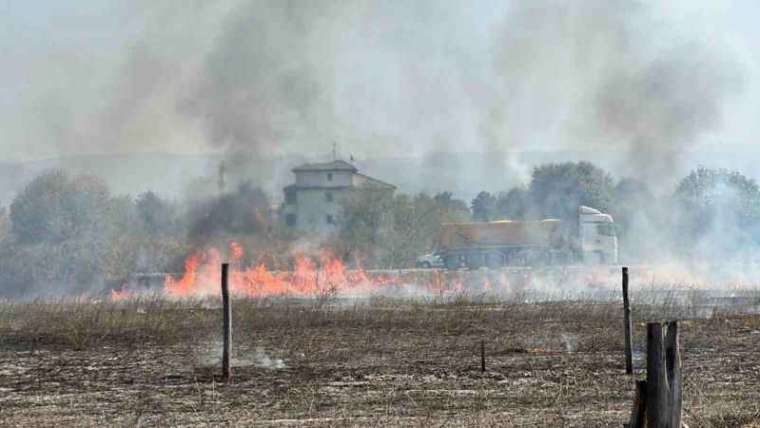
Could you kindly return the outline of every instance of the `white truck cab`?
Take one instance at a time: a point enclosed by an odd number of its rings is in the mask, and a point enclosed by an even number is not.
[[[603,213],[596,209],[586,206],[579,206],[579,231],[580,245],[584,263],[591,264],[616,264],[618,261],[618,243],[614,221],[611,215]]]

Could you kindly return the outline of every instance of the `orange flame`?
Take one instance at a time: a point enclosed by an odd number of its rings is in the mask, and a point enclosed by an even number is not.
[[[295,254],[294,259],[294,268],[292,272],[272,271],[262,264],[245,268],[239,265],[245,254],[243,247],[238,242],[231,242],[227,253],[230,258],[231,268],[229,276],[230,292],[236,295],[247,297],[285,296],[302,297],[315,297],[333,293],[345,295],[370,293],[387,289],[401,288],[417,282],[405,281],[401,275],[371,274],[361,268],[348,270],[342,261],[328,251],[322,251],[317,260],[302,254]],[[194,297],[220,294],[219,280],[223,258],[220,251],[214,248],[194,253],[186,260],[184,273],[178,277],[167,275],[164,282],[165,294],[176,297]],[[435,273],[425,288],[431,292],[442,293],[447,290],[459,292],[463,291],[463,283],[458,280],[449,283],[447,288],[444,276]]]
[[[238,242],[230,242],[228,252],[232,268],[230,272],[230,291],[234,294],[250,297],[259,297],[280,295],[299,296],[314,296],[332,292],[342,292],[359,287],[369,281],[365,273],[361,270],[349,272],[341,261],[327,252],[320,254],[319,267],[315,261],[304,255],[295,255],[294,272],[282,272],[270,271],[262,264],[243,269],[239,265],[244,256],[244,249]],[[215,295],[219,293],[220,268],[222,261],[221,253],[213,248],[205,251],[193,253],[186,261],[184,273],[178,278],[168,275],[165,279],[164,287],[167,294],[176,297]]]
[[[230,242],[225,252],[212,248],[196,251],[186,259],[183,273],[177,276],[166,275],[163,282],[165,295],[172,297],[192,297],[219,296],[220,290],[221,265],[225,260],[230,262],[229,283],[232,295],[253,298],[276,296],[309,298],[329,295],[352,296],[383,295],[412,297],[419,294],[444,297],[472,292],[507,296],[533,289],[537,286],[551,287],[552,281],[547,282],[541,274],[536,278],[531,268],[477,271],[401,270],[367,271],[361,268],[348,269],[341,260],[328,251],[322,251],[316,258],[301,254],[293,255],[293,267],[291,271],[273,271],[262,263],[246,267],[243,262],[245,255],[245,248],[237,242]],[[598,288],[598,282],[616,284],[616,276],[612,281],[601,279],[592,282],[587,276],[589,272],[585,269],[574,271],[568,270],[569,277],[562,280],[557,287],[561,289],[568,283],[573,283],[573,277],[585,277],[579,282]],[[111,301],[120,301],[140,294],[127,285],[119,291],[111,291]]]
[[[121,290],[117,290],[113,289],[115,290],[111,290],[111,301],[115,302],[129,299],[134,296],[133,295],[129,290],[123,289]]]

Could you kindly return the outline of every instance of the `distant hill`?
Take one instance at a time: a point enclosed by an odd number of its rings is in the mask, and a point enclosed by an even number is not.
[[[395,185],[404,193],[451,191],[458,197],[468,200],[482,190],[497,192],[527,180],[533,167],[542,163],[586,160],[591,161],[606,169],[616,177],[632,174],[618,151],[529,151],[510,154],[454,153],[437,153],[419,158],[404,157],[357,159],[354,164],[364,173]],[[60,168],[75,173],[92,174],[104,178],[114,194],[137,194],[151,189],[168,198],[182,198],[195,192],[201,193],[216,190],[217,167],[224,157],[220,155],[183,155],[158,153],[142,154],[75,156],[62,158],[20,163],[0,162],[0,204],[7,206],[18,191],[37,175],[46,170]],[[253,180],[278,201],[281,197],[281,189],[292,181],[291,167],[304,162],[326,160],[317,156],[292,156],[264,161],[264,165],[247,165],[237,171],[240,177],[258,177]],[[673,178],[679,178],[698,165],[736,169],[755,179],[760,178],[760,171],[756,167],[760,153],[710,152],[705,151],[677,155],[681,168],[674,167]],[[229,185],[234,187],[237,177],[230,177]],[[673,184],[665,183],[664,189],[669,189]]]
[[[114,156],[75,156],[63,158],[19,163],[0,163],[0,203],[7,205],[14,195],[27,183],[42,172],[52,169],[63,169],[72,173],[95,175],[104,178],[114,194],[137,194],[151,189],[165,195],[175,197],[181,194],[192,179],[209,173],[215,160],[213,156],[190,156],[166,154],[131,154]]]
[[[667,169],[668,177],[651,177],[640,171],[619,152],[599,150],[558,150],[554,151],[527,151],[510,154],[494,154],[468,153],[462,154],[444,153],[432,154],[424,158],[368,159],[357,162],[357,166],[366,173],[397,185],[401,192],[413,193],[421,191],[434,192],[447,190],[452,192],[458,197],[470,200],[481,190],[496,192],[507,190],[516,184],[527,184],[534,167],[547,162],[590,161],[611,173],[614,178],[633,177],[649,182],[654,190],[668,193],[672,191],[676,181],[685,176],[691,170],[699,166],[734,169],[756,180],[760,180],[760,171],[757,167],[760,157],[760,152],[729,152],[707,151],[675,153],[671,155],[675,162]]]

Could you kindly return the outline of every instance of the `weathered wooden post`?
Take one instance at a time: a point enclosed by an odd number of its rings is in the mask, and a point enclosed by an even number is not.
[[[682,398],[681,364],[678,325],[676,321],[672,321],[667,324],[667,331],[665,339],[665,354],[667,369],[667,377],[669,384],[669,392],[668,401],[669,399],[671,421],[670,426],[676,428],[680,428],[681,424]]]
[[[223,343],[222,366],[222,379],[228,382],[231,378],[230,358],[232,342],[231,319],[231,308],[229,294],[228,275],[229,267],[228,263],[222,263],[221,280],[221,286],[223,309]]]
[[[481,340],[481,372],[485,372],[486,370],[485,348],[484,340]]]
[[[632,428],[681,428],[682,393],[681,368],[678,326],[676,321],[672,321],[665,324],[659,323],[647,323],[647,381],[638,381],[635,399],[630,421],[626,426]],[[666,330],[663,337],[663,326]]]
[[[667,397],[668,385],[666,376],[663,333],[663,325],[660,323],[647,323],[647,396],[646,419],[648,427],[653,428],[665,427],[665,422],[669,421],[669,417]]]
[[[645,406],[647,428],[680,428],[682,400],[681,387],[681,369],[680,352],[678,344],[678,332],[677,321],[664,324],[660,323],[648,323],[647,328],[647,373]],[[667,329],[663,336],[663,326]]]
[[[623,425],[628,428],[645,428],[645,421],[647,397],[646,393],[647,387],[647,383],[643,380],[636,381],[636,390],[631,418],[629,423]]]
[[[632,327],[631,312],[628,291],[629,278],[628,271],[628,267],[622,267],[622,282],[624,317],[625,353],[626,374],[633,374],[632,343]]]

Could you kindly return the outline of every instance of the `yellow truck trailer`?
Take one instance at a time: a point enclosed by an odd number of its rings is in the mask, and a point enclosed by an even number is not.
[[[442,225],[436,240],[434,252],[421,257],[417,261],[418,267],[445,267],[451,269],[463,267],[473,268],[515,265],[530,265],[563,264],[581,262],[593,264],[604,263],[617,263],[617,242],[612,217],[592,208],[581,206],[579,210],[579,221],[576,235],[569,237],[567,233],[570,228],[563,228],[562,221],[555,219],[524,221],[507,220],[490,222],[448,223]]]

